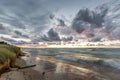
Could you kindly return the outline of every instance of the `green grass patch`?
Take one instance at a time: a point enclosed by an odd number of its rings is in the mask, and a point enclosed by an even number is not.
[[[11,64],[10,64],[12,68],[15,64],[16,59],[17,57],[15,56],[17,55],[5,48],[0,48],[0,56],[1,64],[4,63],[5,60],[10,59]]]
[[[4,64],[4,62],[8,59],[10,59],[10,63],[11,67],[15,66],[16,57],[17,58],[21,56],[23,56],[26,54],[22,52],[20,48],[6,43],[7,42],[0,42],[0,64]]]

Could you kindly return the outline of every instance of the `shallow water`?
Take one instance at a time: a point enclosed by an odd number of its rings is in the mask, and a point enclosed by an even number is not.
[[[109,48],[103,49],[104,48],[99,49],[101,48],[97,49],[89,49],[91,48],[87,49],[82,49],[78,48],[74,49],[76,48],[72,49],[71,48],[69,49],[70,48],[64,49],[55,49],[51,48],[53,49],[50,49],[46,48],[48,49],[33,48],[31,49],[23,49],[23,50],[28,52],[33,56],[51,56],[57,59],[65,60],[70,61],[76,61],[80,59],[85,60],[91,61],[100,60],[104,61],[104,63],[116,68],[119,68],[120,70],[120,49],[118,48]]]

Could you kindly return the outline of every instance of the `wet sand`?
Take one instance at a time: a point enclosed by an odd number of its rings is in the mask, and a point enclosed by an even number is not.
[[[83,63],[82,61],[78,63],[80,64],[73,62],[69,62],[65,61],[57,60],[51,57],[48,57],[44,56],[46,57],[41,56],[40,58],[39,56],[40,60],[39,65],[44,63],[44,69],[42,66],[42,71],[43,69],[46,73],[46,75],[44,75],[50,79],[45,79],[47,80],[120,80],[120,70],[118,69],[116,69],[106,65],[102,65],[98,63]],[[52,79],[49,78],[52,76]],[[43,57],[44,59],[44,60],[42,59]],[[56,78],[57,76],[57,79]]]
[[[22,59],[18,59],[17,62],[20,66],[25,66],[29,64],[25,64],[28,62],[31,63],[31,64],[36,63],[34,64],[37,64],[37,66],[35,67],[23,69],[16,70],[18,69],[13,69],[12,71],[8,72],[5,73],[1,75],[0,80],[120,80],[119,75],[120,77],[120,70],[104,65],[99,64],[95,63],[86,63],[82,61],[79,61],[79,63],[75,62],[72,62],[61,60],[56,59],[50,56],[43,56],[35,57],[32,59],[30,58],[29,60],[29,56],[27,56],[28,60],[26,60],[26,62]],[[34,60],[36,61],[34,63],[33,60]]]

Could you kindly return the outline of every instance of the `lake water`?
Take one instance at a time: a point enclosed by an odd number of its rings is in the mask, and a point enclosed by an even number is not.
[[[55,58],[59,60],[70,61],[75,62],[79,62],[79,60],[81,60],[91,62],[99,60],[101,60],[105,63],[104,64],[112,66],[112,67],[120,69],[120,49],[118,48],[106,48],[92,49],[88,48],[90,49],[76,48],[72,48],[74,49],[70,48],[60,49],[56,48],[56,49],[51,48],[47,49],[49,48],[45,49],[47,48],[42,49],[38,48],[27,48],[22,50],[27,52],[32,56],[38,57],[41,56],[50,56]]]

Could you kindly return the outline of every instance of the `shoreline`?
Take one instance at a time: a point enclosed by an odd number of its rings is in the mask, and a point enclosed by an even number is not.
[[[80,63],[75,62],[58,60],[49,56],[50,57],[41,56],[40,59],[42,59],[42,63],[46,63],[44,65],[44,67],[47,67],[44,69],[48,69],[47,71],[53,70],[55,69],[51,69],[54,68],[56,66],[55,72],[53,77],[56,77],[54,76],[58,74],[56,73],[61,73],[63,75],[64,74],[65,76],[69,76],[69,78],[68,77],[65,79],[59,79],[62,80],[70,80],[72,77],[73,79],[71,80],[74,80],[77,78],[75,77],[76,75],[81,76],[76,80],[118,80],[120,79],[119,76],[120,72],[119,72],[120,70],[106,65],[102,65],[102,64],[98,62],[99,63],[85,63],[82,61],[78,62]],[[114,77],[110,77],[113,75],[114,73]],[[51,75],[49,72],[48,75]],[[53,80],[55,79],[51,79],[49,80]],[[54,71],[50,72],[52,73]],[[92,75],[94,77],[91,77]],[[90,76],[91,78],[89,79]],[[54,64],[55,66],[53,66]],[[62,77],[64,76],[60,76]]]
[[[120,48],[120,46],[68,46],[70,45],[66,46],[59,46],[55,45],[45,46],[25,46],[15,45],[21,48]]]
[[[23,58],[19,59],[18,59],[16,63],[22,66],[30,65],[26,63],[28,62],[26,61],[30,62],[34,60],[33,57],[38,61],[36,65],[38,66],[30,68],[15,70],[14,68],[13,71],[7,72],[1,75],[0,80],[119,80],[119,76],[120,72],[119,72],[120,70],[118,70],[114,68],[108,66],[104,66],[99,64],[85,63],[82,61],[80,61],[80,64],[76,62],[77,63],[73,62],[69,62],[62,60],[64,61],[58,60],[56,59],[51,56],[35,56],[37,57],[30,55],[29,57],[29,52],[28,54],[27,52],[28,55],[24,56],[27,58],[30,58],[28,60]],[[43,75],[43,71],[45,72],[44,77]],[[41,66],[43,70],[40,69]],[[115,77],[112,77],[113,76]]]

